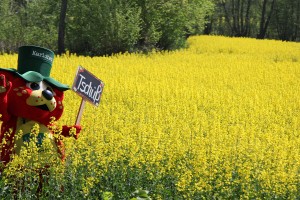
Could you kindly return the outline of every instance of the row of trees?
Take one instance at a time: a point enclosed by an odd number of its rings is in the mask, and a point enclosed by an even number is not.
[[[202,34],[213,34],[243,37],[268,38],[293,41],[300,41],[299,29],[300,23],[300,0],[171,0],[62,0],[58,1],[48,0],[0,0],[0,52],[16,51],[19,46],[26,44],[32,44],[47,47],[59,53],[64,53],[66,49],[79,54],[96,55],[101,55],[127,51],[148,51],[154,48],[171,50],[186,46],[186,39],[189,35]]]
[[[103,0],[63,0],[59,1],[47,0],[1,0],[0,5],[0,51],[16,51],[19,45],[32,44],[48,47],[59,53],[63,53],[66,49],[80,54],[97,55],[101,55],[127,51],[147,51],[154,48],[163,49],[175,49],[185,46],[186,37],[189,35],[202,33],[205,23],[205,16],[211,15],[213,10],[213,4],[211,0]]]
[[[209,21],[206,26],[205,33],[210,34],[218,34],[245,37],[254,37],[260,39],[269,38],[290,41],[300,41],[300,0],[258,0],[260,1],[252,0],[214,0],[215,6],[215,11],[213,15],[209,16]]]

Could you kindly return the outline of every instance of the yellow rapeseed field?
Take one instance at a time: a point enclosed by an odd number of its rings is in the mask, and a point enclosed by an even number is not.
[[[68,54],[55,58],[51,76],[61,82],[72,85],[78,65],[81,65],[101,79],[105,84],[100,106],[96,108],[90,104],[86,105],[81,123],[83,129],[78,140],[66,139],[67,157],[63,173],[58,182],[64,186],[64,192],[60,193],[60,189],[46,188],[50,193],[71,196],[93,198],[107,192],[111,192],[115,199],[129,199],[130,193],[139,188],[149,190],[149,195],[154,199],[270,199],[278,198],[285,199],[300,198],[300,43],[215,36],[195,36],[188,39],[189,45],[187,49],[170,52],[153,52],[147,55],[127,53],[104,57],[87,57]],[[66,91],[64,100],[65,110],[63,116],[57,123],[74,125],[81,98],[72,91]],[[5,55],[0,55],[0,67],[15,68],[17,63],[17,55]]]

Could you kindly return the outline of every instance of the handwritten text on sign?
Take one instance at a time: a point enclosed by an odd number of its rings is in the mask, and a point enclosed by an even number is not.
[[[98,106],[100,102],[100,100],[104,86],[104,83],[99,79],[85,69],[79,65],[78,70],[72,88],[74,91],[85,99],[89,101],[95,105]]]

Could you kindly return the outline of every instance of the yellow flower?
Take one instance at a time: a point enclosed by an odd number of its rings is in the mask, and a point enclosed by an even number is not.
[[[265,194],[274,194],[270,198],[280,197],[285,198],[284,194],[290,194],[291,199],[296,196],[299,183],[300,149],[300,99],[299,80],[300,44],[270,40],[258,40],[246,38],[232,38],[217,36],[195,36],[189,38],[189,48],[172,52],[153,52],[148,55],[136,53],[117,54],[109,57],[92,57],[78,56],[69,52],[55,58],[51,76],[63,83],[72,85],[78,65],[81,65],[105,82],[105,86],[99,107],[86,104],[81,122],[83,129],[76,142],[71,138],[64,139],[67,157],[67,167],[74,181],[78,171],[84,169],[81,187],[84,194],[89,195],[95,184],[102,185],[110,181],[121,183],[128,179],[131,184],[140,184],[151,187],[157,197],[163,199],[167,188],[176,190],[183,198],[192,199],[194,194],[204,199],[210,194],[216,194],[215,198],[225,199],[230,197],[246,199],[259,199]],[[64,102],[65,110],[57,125],[73,125],[82,98],[71,91],[66,91]],[[8,68],[16,66],[17,55],[0,55],[0,65]],[[31,150],[24,151],[24,155],[36,160],[42,159],[30,154],[37,151],[32,144]],[[18,156],[15,162],[21,162]],[[107,177],[115,177],[108,181]]]

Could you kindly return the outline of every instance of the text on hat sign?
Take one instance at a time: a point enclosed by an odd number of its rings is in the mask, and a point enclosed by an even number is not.
[[[38,52],[34,50],[33,49],[32,55],[35,56],[47,59],[48,60],[51,62],[53,62],[53,58],[50,56],[44,53]]]

